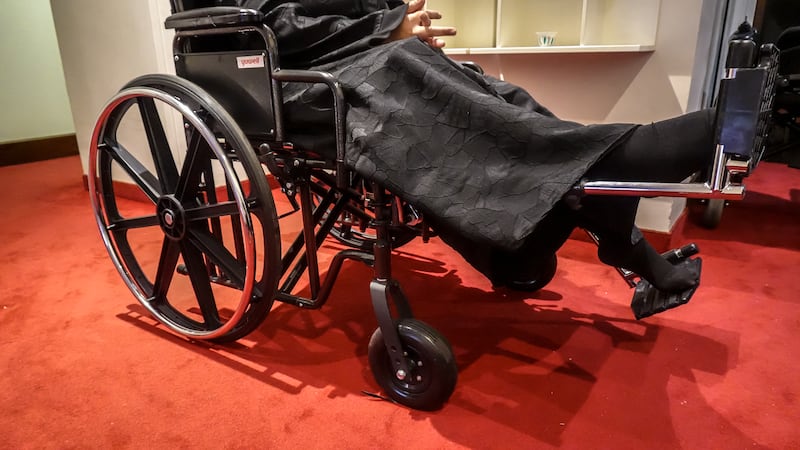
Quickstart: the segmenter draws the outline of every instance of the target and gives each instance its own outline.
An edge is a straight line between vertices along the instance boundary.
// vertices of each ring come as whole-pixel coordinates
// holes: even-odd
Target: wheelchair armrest
[[[304,70],[290,70],[282,69],[271,72],[273,79],[282,82],[290,82],[313,83],[323,84],[327,86],[332,93],[334,104],[334,122],[336,141],[336,149],[337,187],[344,190],[349,184],[348,175],[348,170],[345,163],[345,105],[344,94],[341,86],[337,79],[331,74],[327,72]]]
[[[229,7],[222,6],[218,7],[209,7],[184,11],[170,15],[165,21],[165,27],[168,29],[178,29],[176,30],[189,29],[231,27],[249,25],[258,25],[262,23],[264,15],[260,11],[235,7]]]
[[[459,61],[462,66],[472,70],[480,74],[484,74],[484,71],[482,67],[476,63],[471,61]]]

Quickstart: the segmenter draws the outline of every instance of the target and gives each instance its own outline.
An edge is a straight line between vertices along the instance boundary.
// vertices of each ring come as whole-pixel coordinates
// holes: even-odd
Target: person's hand
[[[426,10],[424,8],[426,0],[411,0],[408,4],[407,14],[404,20],[391,34],[387,41],[392,41],[404,39],[414,36],[436,48],[441,48],[445,46],[444,40],[440,39],[439,36],[452,36],[456,34],[456,29],[452,27],[432,26],[433,20],[441,19],[442,15],[438,11]]]

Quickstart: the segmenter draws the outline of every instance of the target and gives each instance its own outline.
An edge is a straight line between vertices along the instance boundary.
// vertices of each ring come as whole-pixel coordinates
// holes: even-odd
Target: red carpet
[[[366,287],[370,271],[357,263],[347,263],[326,307],[314,312],[279,304],[258,331],[235,345],[222,347],[190,342],[170,334],[143,313],[113,268],[96,230],[77,156],[0,169],[0,190],[4,196],[0,240],[0,449],[89,448],[311,448],[562,448],[667,449],[800,448],[800,391],[796,346],[800,340],[800,302],[797,295],[800,255],[800,171],[765,162],[749,180],[747,198],[726,208],[720,228],[706,231],[687,222],[682,241],[698,242],[704,262],[702,286],[689,304],[637,323],[628,306],[631,292],[613,270],[598,263],[591,243],[572,240],[560,251],[558,277],[536,297],[491,289],[489,284],[439,241],[415,242],[401,249],[393,267],[419,317],[449,337],[461,372],[454,396],[440,412],[422,413],[364,396],[361,390],[378,390],[367,365],[366,347],[375,324]]]

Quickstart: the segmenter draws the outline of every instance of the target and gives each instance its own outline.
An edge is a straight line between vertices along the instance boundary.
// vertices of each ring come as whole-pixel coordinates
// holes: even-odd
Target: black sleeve
[[[303,0],[291,2],[268,2],[263,9],[265,13],[265,24],[275,32],[282,66],[286,68],[305,68],[321,64],[352,55],[384,42],[405,17],[407,6],[402,4],[390,9],[385,0],[361,0],[357,1],[333,0]]]

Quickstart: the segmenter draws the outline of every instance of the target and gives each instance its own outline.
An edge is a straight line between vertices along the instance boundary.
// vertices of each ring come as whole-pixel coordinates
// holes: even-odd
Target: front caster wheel
[[[451,347],[444,337],[434,329],[423,322],[413,319],[404,319],[397,322],[397,329],[403,349],[394,349],[391,353],[387,348],[380,328],[376,329],[370,341],[368,351],[370,366],[377,382],[389,397],[400,404],[419,410],[434,410],[440,408],[449,398],[454,390],[457,378],[457,368]],[[394,362],[403,357],[409,369],[409,373],[399,373]]]

